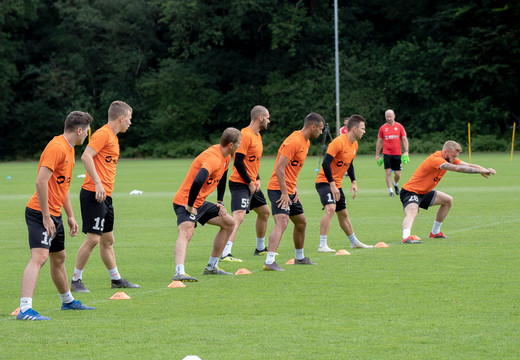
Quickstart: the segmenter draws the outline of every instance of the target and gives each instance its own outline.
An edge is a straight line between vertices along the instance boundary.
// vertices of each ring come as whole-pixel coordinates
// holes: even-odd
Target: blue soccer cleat
[[[71,301],[73,302],[67,303],[62,303],[61,311],[62,310],[93,310],[96,308],[85,306],[81,301],[75,300]]]
[[[17,316],[18,321],[19,320],[30,320],[35,321],[46,320],[50,320],[50,318],[41,315],[37,312],[31,308],[24,312],[20,311]]]

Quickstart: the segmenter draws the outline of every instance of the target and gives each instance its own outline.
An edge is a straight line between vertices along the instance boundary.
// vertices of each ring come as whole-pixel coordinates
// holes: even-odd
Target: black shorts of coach
[[[401,155],[391,155],[383,154],[384,164],[384,168],[386,169],[390,168],[392,170],[396,171],[400,171],[402,170],[402,166]]]

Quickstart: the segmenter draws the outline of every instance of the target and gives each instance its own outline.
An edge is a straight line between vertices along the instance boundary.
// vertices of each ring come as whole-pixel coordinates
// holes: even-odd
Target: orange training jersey
[[[440,181],[446,172],[446,170],[440,169],[441,165],[448,162],[442,157],[442,151],[437,151],[424,160],[414,173],[409,181],[403,185],[403,189],[419,194],[425,194],[434,189],[435,187]],[[453,163],[456,165],[461,162],[457,157]]]
[[[241,145],[235,153],[240,153],[245,155],[244,164],[251,180],[256,181],[258,175],[261,157],[262,157],[263,149],[262,139],[260,133],[256,134],[254,132],[249,126],[241,130],[242,136]],[[229,180],[235,182],[247,184],[240,175],[234,166]]]
[[[172,202],[178,205],[186,205],[188,202],[189,192],[195,178],[202,167],[207,170],[209,175],[206,181],[200,190],[193,206],[197,208],[203,204],[206,198],[217,186],[224,173],[229,167],[231,155],[224,157],[219,144],[212,146],[197,156],[193,162],[180,188],[175,195]]]
[[[107,196],[110,196],[113,191],[114,187],[116,168],[120,151],[118,138],[109,126],[106,124],[93,134],[88,145],[90,147],[97,153],[93,158],[96,171],[103,185]],[[87,172],[82,188],[89,191],[95,192],[95,185],[91,177]]]
[[[333,178],[337,187],[341,188],[342,181],[346,172],[350,166],[357,153],[358,147],[358,143],[355,139],[353,143],[351,143],[346,135],[340,135],[333,140],[328,146],[327,150],[327,154],[331,155],[334,158],[330,165]],[[316,183],[329,183],[324,173],[323,167],[321,167],[316,180]]]
[[[69,189],[75,160],[74,156],[75,154],[74,147],[70,145],[66,138],[62,135],[53,138],[48,144],[41,155],[38,170],[38,174],[42,166],[48,168],[52,171],[52,175],[48,183],[48,204],[50,214],[54,216],[60,216],[62,207]],[[41,211],[36,191],[27,204],[28,207],[34,210]]]
[[[301,131],[295,131],[288,137],[283,142],[279,149],[273,172],[267,187],[268,190],[280,190],[275,170],[281,155],[285,156],[290,160],[285,169],[285,179],[288,193],[292,195],[296,186],[298,175],[306,159],[310,145],[310,141],[305,139]]]

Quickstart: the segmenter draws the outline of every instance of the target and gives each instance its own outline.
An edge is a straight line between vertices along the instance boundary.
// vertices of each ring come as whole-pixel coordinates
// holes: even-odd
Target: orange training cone
[[[239,268],[235,274],[236,275],[243,275],[252,274],[248,269],[244,268],[240,268],[240,270]]]
[[[289,260],[284,264],[289,265],[293,265],[294,263],[294,259],[291,259]]]
[[[339,250],[336,254],[337,255],[352,255],[349,252],[344,249]]]
[[[389,245],[384,242],[380,242],[378,243],[373,247],[389,247]]]
[[[19,307],[10,314],[14,316],[18,315],[19,311],[20,313],[20,308]]]
[[[131,299],[130,295],[129,297],[125,292],[116,292],[111,298],[110,296],[110,300],[116,300]]]
[[[184,282],[179,281],[172,281],[172,283],[168,285],[168,288],[182,288],[187,286],[183,283]]]

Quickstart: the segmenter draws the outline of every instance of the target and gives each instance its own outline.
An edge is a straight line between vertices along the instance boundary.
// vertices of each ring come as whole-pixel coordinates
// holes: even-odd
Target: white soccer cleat
[[[361,243],[363,242],[358,241],[354,243],[352,243],[350,244],[350,248],[371,248],[374,246],[372,245],[368,245]]]
[[[337,251],[335,250],[330,248],[326,245],[323,246],[318,248],[318,252],[327,253],[332,253]]]

